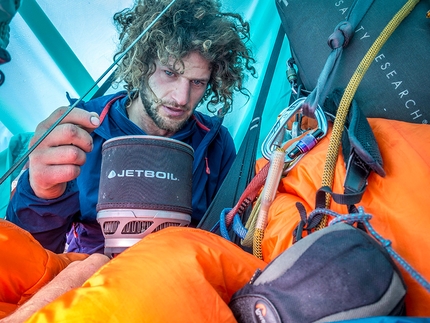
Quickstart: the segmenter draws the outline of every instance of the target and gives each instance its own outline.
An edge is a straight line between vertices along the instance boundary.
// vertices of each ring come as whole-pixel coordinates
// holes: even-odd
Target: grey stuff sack
[[[406,286],[396,265],[383,247],[364,231],[344,223],[338,223],[313,233],[298,241],[267,265],[263,271],[257,271],[249,284],[234,294],[229,305],[239,323],[285,322],[283,323],[331,322],[377,316],[396,316],[405,314],[404,298],[406,293]]]

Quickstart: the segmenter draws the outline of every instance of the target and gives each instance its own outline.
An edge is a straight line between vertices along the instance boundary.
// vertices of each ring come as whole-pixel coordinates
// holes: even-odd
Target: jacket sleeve
[[[77,185],[75,180],[68,183],[65,193],[61,196],[55,199],[48,200],[38,198],[34,193],[29,183],[28,169],[20,178],[15,192],[8,206],[6,217],[8,220],[31,233],[40,244],[47,249],[57,253],[63,252],[66,240],[66,234],[69,230],[72,222],[73,217],[79,210],[79,197]]]

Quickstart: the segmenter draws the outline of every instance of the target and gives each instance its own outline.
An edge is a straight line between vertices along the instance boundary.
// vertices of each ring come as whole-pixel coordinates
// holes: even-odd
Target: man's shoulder
[[[200,123],[200,128],[206,127],[206,131],[211,132],[211,138],[212,138],[211,142],[218,146],[223,147],[222,150],[226,149],[228,150],[235,151],[234,141],[232,136],[230,132],[227,127],[222,124],[224,118],[220,118],[217,116],[211,116],[195,110],[194,116],[197,123]]]
[[[212,129],[218,129],[223,132],[228,132],[228,131],[226,127],[222,125],[222,121],[223,119],[216,116],[211,116],[203,113],[199,111],[194,111],[194,116],[195,120],[203,126],[207,127],[209,130]]]

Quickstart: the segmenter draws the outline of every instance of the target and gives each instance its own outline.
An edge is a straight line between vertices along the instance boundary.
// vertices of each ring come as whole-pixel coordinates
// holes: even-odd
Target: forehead
[[[157,68],[168,68],[179,73],[185,77],[190,78],[200,79],[204,79],[209,80],[211,73],[211,66],[210,62],[198,53],[192,52],[186,56],[180,61],[175,61],[175,59],[171,58],[164,64],[158,60],[156,62]]]

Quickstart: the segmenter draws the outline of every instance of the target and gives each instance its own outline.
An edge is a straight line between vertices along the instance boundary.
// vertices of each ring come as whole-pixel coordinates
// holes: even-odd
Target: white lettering
[[[345,14],[348,10],[350,8],[346,7],[348,8],[343,8],[338,10],[340,11],[342,15],[346,15]]]
[[[366,34],[359,39],[362,40],[366,38],[369,38],[371,36],[366,32],[364,33]]]
[[[394,90],[400,91],[398,93],[398,97],[402,102],[406,101],[404,105],[406,109],[410,109],[417,106],[416,100],[408,99],[408,97],[410,94],[408,89],[406,89],[403,80],[395,78],[399,78],[398,73],[394,66],[386,57],[382,52],[374,58],[374,61],[380,63],[380,71],[388,71],[391,67],[391,71],[387,73],[384,72],[386,77],[390,82]],[[409,114],[414,121],[419,118],[423,118],[422,123],[424,124],[428,124],[428,120],[424,119],[420,109],[419,109]],[[365,27],[361,26],[355,32],[363,31]],[[370,35],[366,32],[364,36],[361,39],[370,37]]]
[[[370,38],[370,34],[367,33],[369,32],[364,31],[364,29],[364,27],[363,26],[359,26],[361,27],[355,30],[355,34],[359,33],[359,32],[363,31],[365,32],[364,33],[364,35],[360,37],[360,40],[362,40],[366,38]]]
[[[179,181],[179,179],[172,173],[165,172],[161,171],[143,170],[122,170],[118,173],[117,173],[113,170],[112,169],[108,175],[108,178],[121,177],[138,177],[155,178],[163,180]]]
[[[394,70],[392,71],[387,74],[386,75],[386,76],[389,80],[392,76],[397,75],[397,72]]]
[[[164,172],[156,172],[156,176],[155,174],[156,177],[161,179],[165,179],[167,178],[167,174]]]
[[[395,85],[395,89],[397,89],[402,83],[402,81],[399,81],[395,82],[390,83],[394,85]]]
[[[261,309],[257,308],[255,311],[255,313],[259,319],[261,323],[265,323],[266,321],[262,313]]]
[[[415,117],[413,117],[414,120],[423,116],[422,114],[419,114],[420,110],[418,110],[416,111],[410,114],[412,115],[410,116],[415,115]]]
[[[155,177],[155,173],[156,172],[152,171],[147,170],[146,172],[145,170],[145,177],[151,178]]]
[[[375,62],[377,62],[385,58],[385,55],[383,54],[381,54],[375,57]]]
[[[410,109],[411,105],[410,107],[411,102],[413,106],[416,106],[416,102],[413,100],[410,100],[406,101],[405,105],[407,109]]]
[[[410,93],[409,92],[408,90],[405,90],[399,93],[400,98],[402,98]]]
[[[364,30],[364,27],[362,26],[360,26],[360,28],[355,30],[355,33],[360,32],[358,31]]]
[[[388,62],[382,65],[381,66],[381,70],[386,70],[391,64]]]

